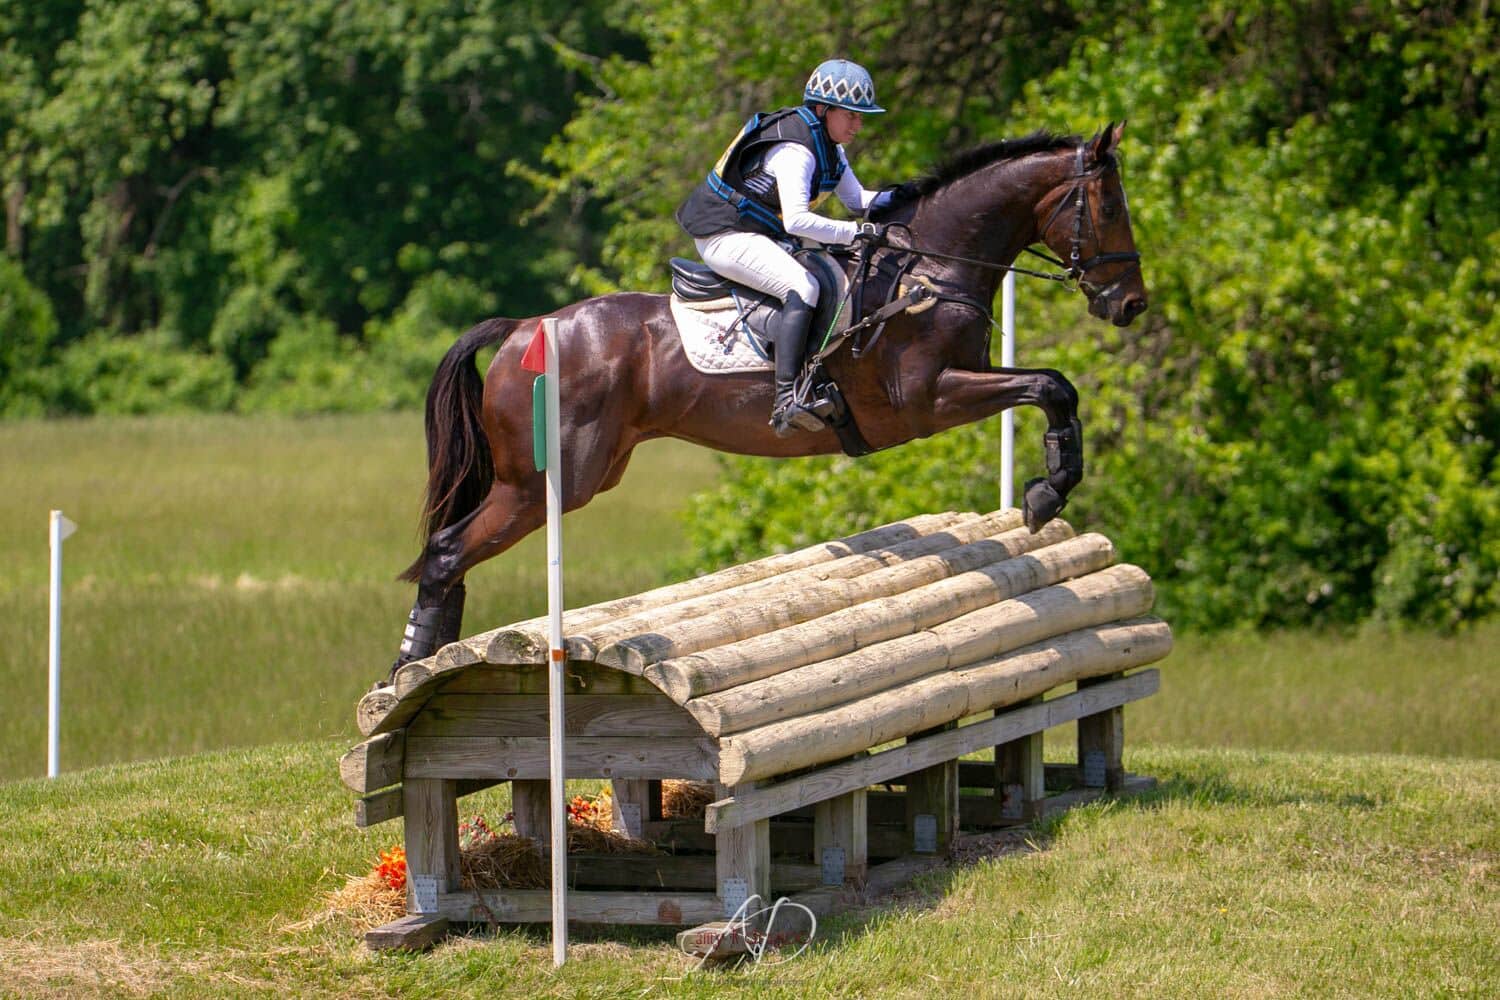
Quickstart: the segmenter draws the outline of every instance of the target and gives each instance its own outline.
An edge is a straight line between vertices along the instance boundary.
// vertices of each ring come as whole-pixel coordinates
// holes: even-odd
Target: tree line
[[[795,102],[809,69],[833,53],[865,62],[890,113],[869,121],[854,153],[867,184],[903,181],[967,145],[1041,128],[1089,134],[1108,119],[1128,119],[1123,172],[1153,308],[1125,331],[1094,322],[1066,291],[1022,285],[1021,364],[1061,368],[1081,390],[1090,469],[1066,516],[1104,531],[1154,575],[1172,621],[1204,627],[1401,620],[1451,626],[1492,613],[1500,596],[1500,494],[1497,490],[1500,252],[1494,23],[1486,3],[1328,0],[1178,3],[1059,0],[987,6],[948,0],[872,0],[815,16],[786,2],[583,2],[563,10],[527,0],[441,4],[355,0],[75,0],[0,11],[0,92],[6,243],[0,262],[0,413],[13,415],[194,409],[306,411],[414,405],[452,334],[488,314],[526,315],[590,293],[665,289],[665,257],[692,251],[670,214],[749,113]],[[696,501],[693,526],[706,565],[936,506],[993,507],[998,444],[988,423],[858,461],[728,462],[723,486]],[[1021,477],[1040,472],[1040,418],[1020,415]]]

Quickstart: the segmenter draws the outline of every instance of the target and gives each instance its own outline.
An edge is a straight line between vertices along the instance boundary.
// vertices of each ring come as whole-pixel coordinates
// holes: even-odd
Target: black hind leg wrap
[[[438,631],[436,643],[438,648],[458,640],[461,636],[462,620],[466,595],[466,586],[460,582],[451,587],[441,603],[443,615]]]
[[[424,608],[415,605],[409,615],[400,649],[399,662],[409,662],[427,657],[436,651],[445,617],[445,606],[439,606]]]

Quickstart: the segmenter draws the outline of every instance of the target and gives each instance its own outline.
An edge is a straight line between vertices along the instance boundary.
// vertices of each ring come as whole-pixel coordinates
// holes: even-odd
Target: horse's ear
[[[1122,120],[1118,124],[1112,121],[1105,125],[1090,141],[1089,151],[1091,160],[1096,164],[1105,162],[1117,148],[1121,140],[1126,122]]]

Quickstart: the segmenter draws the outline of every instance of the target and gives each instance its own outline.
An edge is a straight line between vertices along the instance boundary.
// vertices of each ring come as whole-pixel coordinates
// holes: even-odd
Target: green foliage
[[[1152,311],[1130,331],[1102,328],[1084,317],[1077,298],[1021,285],[1021,363],[1063,369],[1081,390],[1090,470],[1067,511],[1074,521],[1106,532],[1158,582],[1161,611],[1179,625],[1208,626],[1350,622],[1373,616],[1452,627],[1500,608],[1500,490],[1497,483],[1500,268],[1495,265],[1500,215],[1491,197],[1500,123],[1495,97],[1493,24],[1467,5],[1328,5],[1295,9],[1272,3],[1202,8],[1160,2],[1137,14],[1121,11],[1082,32],[1068,64],[1032,82],[1014,108],[1000,109],[1017,133],[1032,124],[1061,122],[1083,130],[1105,118],[1129,117],[1125,176],[1152,301]],[[993,506],[994,426],[860,461],[769,464],[730,460],[726,484],[698,502],[693,529],[712,563],[944,505]],[[1042,472],[1029,450],[1043,427],[1025,416],[1017,426],[1023,478]],[[929,502],[912,501],[910,483],[928,489]]]
[[[223,411],[231,406],[235,392],[233,371],[221,357],[178,347],[159,334],[122,338],[97,333],[69,345],[55,366],[40,373],[41,397],[52,412],[105,415]]]
[[[36,414],[35,386],[29,384],[57,332],[57,322],[49,300],[28,282],[22,268],[10,258],[0,253],[0,415]]]

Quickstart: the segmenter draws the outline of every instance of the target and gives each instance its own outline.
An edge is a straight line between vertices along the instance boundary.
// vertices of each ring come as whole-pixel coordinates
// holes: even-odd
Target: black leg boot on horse
[[[1048,476],[1033,478],[1026,483],[1023,501],[1023,512],[1027,526],[1034,533],[1060,513],[1065,506],[1068,493],[1082,480],[1084,471],[1081,422],[1077,417],[1069,418],[1068,425],[1046,431],[1044,439],[1045,454]]]
[[[814,412],[797,400],[795,386],[802,369],[813,310],[796,292],[790,292],[771,336],[775,357],[775,398],[770,422],[778,437],[787,437],[798,431],[821,431],[826,425]]]
[[[409,663],[429,657],[446,645],[460,638],[466,591],[464,583],[460,581],[452,585],[436,602],[424,606],[421,594],[410,612],[398,655],[384,684],[392,684],[399,669]]]

